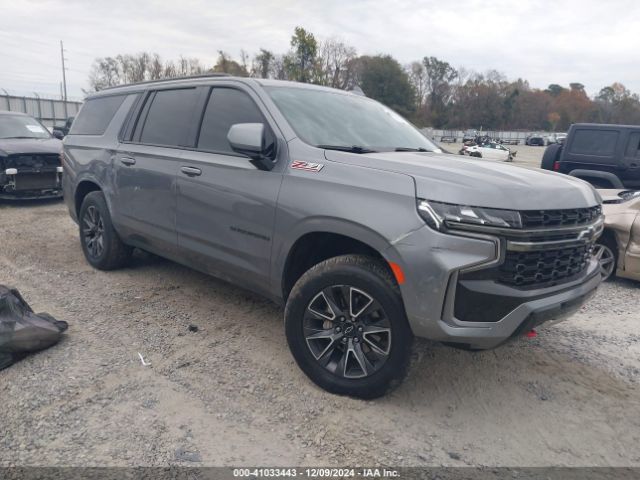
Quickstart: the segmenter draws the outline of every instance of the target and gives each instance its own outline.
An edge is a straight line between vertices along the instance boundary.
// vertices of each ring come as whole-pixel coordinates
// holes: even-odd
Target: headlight
[[[422,200],[418,200],[418,211],[421,216],[430,227],[437,230],[443,230],[447,225],[453,223],[505,228],[522,228],[522,224],[520,215],[518,211],[451,204],[441,202]]]

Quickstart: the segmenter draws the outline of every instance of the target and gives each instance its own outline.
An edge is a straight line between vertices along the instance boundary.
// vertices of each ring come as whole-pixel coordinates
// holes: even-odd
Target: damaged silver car
[[[62,142],[52,136],[45,126],[29,115],[16,112],[0,111],[0,198],[9,199],[58,198],[62,196],[62,167],[60,157]]]

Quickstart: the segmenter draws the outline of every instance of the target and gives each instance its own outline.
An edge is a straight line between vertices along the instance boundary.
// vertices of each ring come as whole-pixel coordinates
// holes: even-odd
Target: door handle
[[[121,163],[128,166],[131,166],[136,164],[136,160],[134,158],[128,157],[121,157],[120,160]]]
[[[181,168],[181,172],[190,177],[199,176],[203,173],[200,169],[194,167],[184,166],[182,167]]]

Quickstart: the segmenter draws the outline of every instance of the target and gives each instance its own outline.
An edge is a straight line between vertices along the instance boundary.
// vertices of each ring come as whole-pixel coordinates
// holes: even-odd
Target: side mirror
[[[274,163],[271,157],[273,145],[266,145],[265,127],[263,123],[241,123],[232,125],[227,135],[227,139],[233,151],[248,156],[256,164],[260,167],[270,170],[274,167]]]
[[[54,137],[57,139],[62,140],[64,137],[65,136],[62,131],[61,131],[57,129],[53,129],[52,132],[53,137]]]

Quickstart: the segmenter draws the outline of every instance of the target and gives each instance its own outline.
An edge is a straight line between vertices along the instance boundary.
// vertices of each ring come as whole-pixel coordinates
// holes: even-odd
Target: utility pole
[[[60,44],[61,55],[62,67],[62,72],[63,94],[63,99],[66,103],[67,97],[66,74],[65,62],[64,51],[63,42],[61,39]]]

